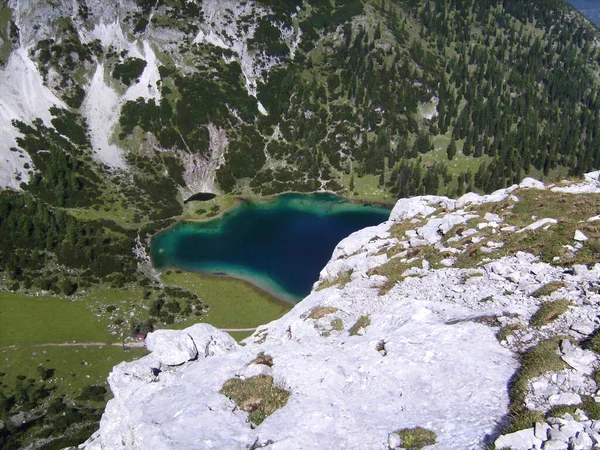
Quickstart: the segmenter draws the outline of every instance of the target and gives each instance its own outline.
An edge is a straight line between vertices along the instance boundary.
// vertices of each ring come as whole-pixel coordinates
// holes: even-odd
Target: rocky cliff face
[[[497,440],[495,448],[589,448],[600,441],[595,370],[599,365],[594,345],[598,319],[600,264],[595,264],[599,198],[598,173],[593,173],[580,185],[566,183],[547,187],[531,179],[488,196],[469,194],[457,200],[432,196],[400,200],[386,223],[356,232],[338,245],[311,294],[283,318],[260,328],[240,346],[226,334],[204,323],[181,331],[158,331],[149,335],[147,344],[152,353],[139,361],[117,365],[108,379],[115,397],[109,402],[98,432],[83,446],[89,449],[138,448],[320,448],[385,449],[406,446],[418,429],[436,441],[430,448],[448,449],[483,448]],[[252,386],[253,380],[267,380],[272,392],[289,392],[279,404],[257,388],[250,388],[246,400],[227,388],[233,383]],[[570,237],[552,245],[558,235]],[[254,414],[266,410],[259,420]]]

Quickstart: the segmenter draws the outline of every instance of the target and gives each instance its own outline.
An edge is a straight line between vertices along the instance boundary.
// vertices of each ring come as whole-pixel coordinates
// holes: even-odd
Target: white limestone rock
[[[580,242],[584,242],[588,240],[587,236],[582,232],[580,230],[576,230],[574,236],[574,240]]]
[[[516,232],[519,233],[523,233],[523,232],[535,230],[540,228],[550,226],[550,225],[558,223],[559,222],[555,219],[551,218],[545,218],[536,221],[528,226]]]
[[[391,220],[356,233],[339,243],[321,274],[322,281],[352,269],[350,283],[313,292],[281,319],[263,326],[241,346],[206,324],[178,332],[186,350],[190,341],[200,353],[196,360],[171,368],[160,345],[142,360],[117,366],[108,378],[114,395],[107,407],[99,430],[84,448],[243,448],[272,441],[272,449],[305,448],[397,448],[400,444],[393,430],[423,426],[437,433],[436,449],[480,448],[506,416],[508,407],[507,386],[518,365],[515,351],[523,352],[542,340],[574,330],[586,331],[580,324],[598,325],[596,305],[591,288],[600,277],[600,265],[575,267],[570,274],[523,252],[486,263],[477,269],[434,268],[418,254],[404,278],[382,296],[378,290],[385,278],[368,272],[389,259],[380,251],[393,245],[406,249],[395,257],[408,262],[409,241],[432,243],[434,251],[447,252],[438,240],[454,226],[470,218],[458,205],[503,199],[514,201],[515,186],[487,196],[468,195],[456,201],[432,195],[399,201],[394,220],[419,218],[405,240],[390,237]],[[554,404],[575,404],[584,395],[594,395],[598,388],[586,373],[597,364],[582,349],[563,344],[560,356],[573,367],[557,373],[550,372],[531,381],[525,404],[545,412]],[[265,374],[291,393],[288,403],[256,428],[249,427],[246,413],[219,392],[229,378],[246,378]],[[586,440],[576,433],[585,432],[593,442],[596,423],[583,417],[564,416],[497,439],[496,448],[566,448],[570,439]],[[541,302],[529,295],[543,284],[554,281],[566,283],[559,294],[573,303],[568,312],[548,327],[519,330],[500,344],[495,336],[498,328],[485,325],[494,318],[502,325],[526,324]],[[305,320],[313,308],[321,306],[335,307],[344,328],[331,334],[326,321]],[[369,316],[370,324],[357,335],[350,335],[349,328],[363,315]],[[273,357],[273,367],[251,363],[261,351]],[[482,234],[473,228],[463,233],[479,240]],[[501,216],[484,216],[486,223],[498,224]],[[385,342],[385,352],[377,350],[381,342]],[[192,355],[182,350],[184,361]],[[170,344],[178,342],[173,334]]]
[[[198,354],[197,348],[189,334],[180,332],[176,330],[158,330],[147,335],[146,340],[146,347],[160,363],[170,366],[180,365],[195,358]]]
[[[583,432],[579,432],[575,437],[570,440],[570,448],[573,450],[587,450],[592,448],[594,444],[591,438],[587,433]]]
[[[494,444],[497,449],[503,449],[505,448],[515,450],[529,450],[535,447],[540,448],[542,443],[542,440],[536,437],[533,428],[531,428],[500,436],[495,442]]]
[[[564,441],[560,440],[553,439],[546,441],[545,441],[543,445],[543,450],[568,450],[568,443]]]
[[[531,188],[538,189],[542,190],[545,189],[545,184],[540,181],[529,177],[525,177],[519,185],[520,188]]]
[[[546,423],[536,423],[534,427],[534,436],[543,441],[544,441],[548,439],[548,431],[550,430],[550,426]]]
[[[420,197],[405,198],[398,201],[392,210],[390,216],[390,220],[397,222],[412,219],[413,217],[420,216],[425,217],[433,213],[439,206],[448,209],[454,209],[454,201],[446,197],[438,196],[418,196]]]
[[[591,351],[582,349],[573,345],[569,340],[563,340],[561,343],[561,357],[568,365],[581,372],[587,375],[592,375],[597,365],[597,357],[595,353]]]
[[[402,441],[400,437],[397,433],[391,433],[388,437],[388,445],[390,449],[395,449],[401,447],[402,443]]]
[[[548,401],[550,406],[565,405],[576,405],[581,404],[581,398],[578,394],[572,393],[562,393],[560,394],[554,394],[549,397]]]
[[[203,358],[222,354],[231,351],[238,347],[237,342],[229,334],[219,330],[211,325],[202,323],[200,324],[196,324],[182,331],[190,336],[198,352],[198,357]]]

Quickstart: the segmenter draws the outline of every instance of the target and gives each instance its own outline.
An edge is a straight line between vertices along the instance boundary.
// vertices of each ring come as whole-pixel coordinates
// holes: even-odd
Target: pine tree
[[[447,154],[448,160],[452,161],[457,151],[456,146],[456,144],[454,138],[452,138],[447,148]]]

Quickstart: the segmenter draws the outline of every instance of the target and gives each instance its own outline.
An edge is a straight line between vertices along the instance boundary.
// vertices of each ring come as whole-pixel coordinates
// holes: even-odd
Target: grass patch
[[[576,410],[582,410],[590,420],[600,420],[600,404],[595,401],[593,397],[589,396],[582,396],[582,403],[578,405],[558,405],[552,408],[546,415],[546,417],[561,417],[566,414],[570,414],[575,417],[577,417]]]
[[[184,211],[181,219],[186,220],[208,219],[213,217],[216,215],[228,210],[235,205],[236,201],[235,197],[227,195],[220,195],[211,200],[205,201],[193,201],[183,205]]]
[[[399,258],[395,258],[382,265],[368,271],[368,276],[377,275],[385,276],[386,280],[379,288],[379,295],[384,295],[388,292],[400,281],[404,278],[403,273],[411,267],[417,267],[421,265],[421,260],[417,260],[410,262],[406,262]]]
[[[543,420],[543,416],[541,413],[528,410],[525,406],[524,402],[529,381],[534,378],[540,376],[549,371],[557,372],[566,368],[566,364],[557,353],[559,343],[565,337],[556,337],[540,342],[537,346],[532,348],[521,356],[521,367],[514,376],[511,381],[509,394],[511,403],[509,408],[512,419],[511,425],[502,433],[510,433],[522,429],[531,427],[534,422]]]
[[[52,297],[33,297],[17,293],[0,292],[0,346],[17,345],[24,345],[73,342],[115,342],[117,339],[109,334],[107,327],[108,323],[94,315],[84,301],[74,301]]]
[[[585,342],[585,348],[594,352],[600,355],[600,331],[596,330],[593,334],[590,339]],[[600,369],[597,369],[594,373],[594,379],[600,387]]]
[[[407,256],[408,260],[401,258],[395,258],[388,260],[388,262],[380,266],[374,268],[368,271],[368,276],[377,275],[382,275],[387,279],[379,288],[379,295],[384,295],[398,283],[404,279],[404,272],[409,269],[415,267],[422,267],[424,260],[428,261],[431,269],[436,269],[442,267],[441,262],[443,259],[452,255],[441,253],[432,246],[423,246],[409,249]],[[419,259],[410,260],[417,257]]]
[[[567,299],[561,299],[560,300],[543,302],[531,318],[529,322],[531,326],[535,326],[537,327],[546,325],[554,321],[561,315],[566,312],[571,304]]]
[[[367,315],[361,315],[354,324],[349,330],[349,334],[352,336],[354,335],[358,335],[359,330],[364,329],[370,325],[371,323],[370,317]]]
[[[566,287],[566,284],[564,282],[557,281],[551,282],[544,285],[530,295],[535,298],[539,298],[549,296],[554,292],[563,287]]]
[[[198,294],[203,301],[209,306],[209,311],[193,323],[189,321],[178,324],[177,328],[184,328],[196,322],[208,323],[219,328],[244,328],[257,327],[279,318],[291,310],[292,305],[278,300],[259,289],[244,281],[225,277],[217,277],[193,273],[170,271],[161,275],[161,280],[167,284],[182,287]]]
[[[327,315],[336,313],[338,310],[338,308],[332,307],[316,307],[311,310],[309,315],[308,318],[318,320],[326,316]]]
[[[340,274],[335,278],[331,280],[327,279],[323,281],[317,286],[315,290],[318,291],[334,286],[336,286],[341,289],[342,289],[351,281],[351,277],[354,270],[350,270]]]
[[[221,390],[220,393],[226,396],[236,403],[241,410],[248,412],[249,420],[256,425],[260,425],[270,414],[286,405],[290,393],[274,385],[272,377],[260,375],[243,380],[238,378],[234,378],[226,381]]]
[[[339,319],[336,319],[332,320],[330,324],[333,330],[338,331],[339,331],[343,330],[344,324],[343,325],[343,320],[338,318]]]
[[[570,266],[576,264],[595,264],[600,258],[600,223],[586,223],[587,219],[600,209],[600,194],[564,194],[533,189],[521,189],[513,192],[520,199],[517,203],[501,202],[472,206],[468,210],[481,216],[488,212],[497,213],[504,221],[503,226],[514,226],[521,229],[533,223],[532,211],[540,218],[556,218],[560,223],[551,226],[548,230],[540,229],[523,233],[503,232],[493,235],[494,240],[500,240],[506,244],[493,253],[496,258],[513,255],[518,251],[530,253],[539,257],[542,262],[564,266]],[[464,254],[459,257],[455,267],[460,268],[475,268],[482,260],[490,255],[477,250],[485,240],[477,244],[468,245]],[[589,238],[580,250],[573,252],[563,246],[574,243],[574,232],[579,229]],[[485,229],[478,236],[492,237]],[[556,262],[553,258],[559,258]]]
[[[414,428],[405,428],[394,432],[399,435],[402,441],[401,447],[410,450],[418,450],[436,443],[437,435],[432,431],[419,426]]]
[[[518,324],[511,324],[503,327],[497,332],[496,336],[499,342],[501,342],[505,340],[516,331],[522,328],[522,325]]]
[[[76,398],[83,388],[89,385],[107,386],[107,379],[108,375],[115,365],[124,361],[131,361],[144,356],[148,352],[143,348],[125,350],[117,346],[89,347],[33,347],[0,349],[0,358],[3,362],[1,370],[7,374],[1,378],[0,392],[8,393],[14,388],[17,381],[17,376],[24,376],[28,379],[40,380],[39,366],[45,369],[55,369],[51,377],[45,382],[56,387],[56,394],[64,394]]]

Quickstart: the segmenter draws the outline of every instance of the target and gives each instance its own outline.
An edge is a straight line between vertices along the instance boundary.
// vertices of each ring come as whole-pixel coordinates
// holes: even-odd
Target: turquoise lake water
[[[188,271],[226,275],[247,280],[278,297],[288,301],[297,302],[309,293],[321,270],[330,258],[336,244],[354,231],[386,221],[391,210],[385,207],[364,205],[347,201],[334,195],[320,193],[316,194],[284,194],[268,200],[254,201],[242,200],[233,208],[218,218],[201,222],[184,222],[162,232],[154,237],[151,244],[151,257],[156,268],[173,267]]]

